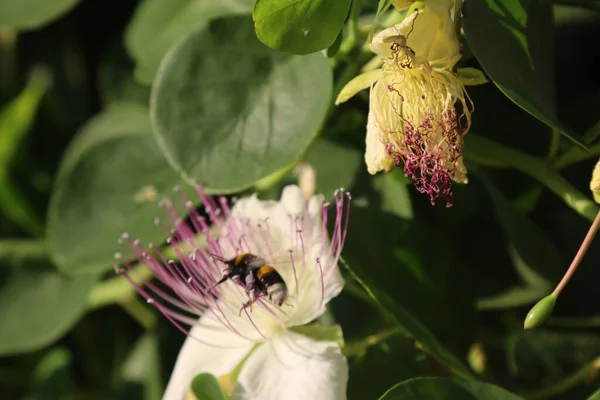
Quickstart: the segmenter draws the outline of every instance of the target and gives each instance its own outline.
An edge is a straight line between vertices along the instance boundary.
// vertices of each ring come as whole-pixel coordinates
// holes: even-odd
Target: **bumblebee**
[[[228,280],[239,280],[245,285],[246,291],[249,297],[249,301],[243,304],[241,311],[255,302],[259,298],[265,298],[275,305],[279,307],[283,304],[287,295],[287,286],[279,273],[263,259],[255,255],[248,253],[241,253],[229,260],[213,255],[213,258],[227,265],[227,269],[224,276],[214,285],[216,286]]]

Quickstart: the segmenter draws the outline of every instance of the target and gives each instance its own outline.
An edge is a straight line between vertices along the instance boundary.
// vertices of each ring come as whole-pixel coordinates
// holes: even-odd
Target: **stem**
[[[136,290],[126,279],[121,276],[117,276],[115,277],[100,283],[93,288],[89,295],[87,304],[88,310],[99,308],[107,305],[119,302],[120,303],[126,299],[135,296]],[[151,270],[144,265],[138,265],[130,274],[131,278],[138,284],[147,279],[152,278],[153,274]]]
[[[564,276],[553,292],[556,297],[560,294],[575,272],[586,253],[596,233],[600,227],[600,212],[598,212],[583,242],[571,264],[569,268]]]
[[[335,57],[336,61],[343,59],[355,46],[360,36],[359,22],[358,21],[360,14],[362,6],[362,0],[353,0],[352,3],[348,23],[349,34],[346,37],[341,44],[338,52],[338,56]]]
[[[544,161],[488,139],[474,135],[467,135],[465,142],[466,150],[464,155],[467,160],[485,166],[499,168],[513,168],[537,180],[557,195],[570,207],[578,213],[592,222],[599,210],[598,205],[573,186],[563,177],[547,165]]]
[[[406,335],[405,331],[399,327],[395,327],[393,328],[384,330],[374,334],[368,336],[362,340],[351,344],[345,345],[341,352],[347,357],[361,355],[369,348],[378,344],[395,335],[399,334]]]
[[[4,240],[0,240],[0,262],[4,262],[8,263],[20,260],[26,260],[48,258],[48,253],[45,241],[32,239],[6,239]]]
[[[131,297],[123,299],[119,303],[122,308],[131,316],[142,325],[145,329],[149,329],[153,327],[156,323],[156,316],[146,305],[142,303],[133,295]]]

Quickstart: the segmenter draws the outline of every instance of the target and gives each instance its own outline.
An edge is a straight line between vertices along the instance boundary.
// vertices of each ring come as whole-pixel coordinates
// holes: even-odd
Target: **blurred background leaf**
[[[136,65],[135,77],[145,84],[151,84],[157,72],[162,59],[172,46],[195,30],[209,21],[226,15],[247,14],[251,13],[254,0],[231,0],[224,2],[209,0],[143,0],[138,5],[132,20],[127,29],[125,40],[128,52],[135,61]]]
[[[88,293],[93,285],[97,280],[97,275],[84,275],[74,278],[65,277],[51,268],[46,260],[41,259],[19,268],[0,268],[0,273],[2,277],[0,287],[0,300],[2,304],[0,311],[0,354],[5,355],[22,353],[40,349],[56,340],[71,328],[84,311]]]
[[[77,4],[80,0],[5,0],[0,3],[0,27],[6,27],[20,29],[32,29],[37,28],[52,21],[68,11]]]
[[[43,235],[43,225],[38,216],[20,190],[12,181],[9,170],[19,150],[25,136],[31,127],[41,100],[51,84],[51,77],[48,71],[38,67],[32,72],[27,85],[23,90],[20,95],[7,105],[0,112],[0,208],[6,216],[29,232],[37,236]]]
[[[180,178],[169,166],[160,152],[152,134],[147,108],[134,103],[117,103],[90,121],[80,132],[63,159],[54,189],[48,216],[48,237],[50,252],[54,261],[63,272],[71,274],[86,273],[111,269],[114,263],[113,254],[122,250],[117,241],[123,232],[130,232],[145,243],[149,241],[162,242],[165,233],[153,222],[159,215],[158,201],[176,185],[180,182]]]

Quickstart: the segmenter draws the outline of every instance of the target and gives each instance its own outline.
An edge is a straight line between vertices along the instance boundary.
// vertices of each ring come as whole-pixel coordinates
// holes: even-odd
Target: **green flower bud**
[[[549,317],[551,315],[557,300],[557,295],[551,294],[542,299],[534,306],[532,308],[527,315],[524,322],[524,328],[528,329],[537,327],[544,323]]]
[[[592,177],[590,183],[590,190],[592,191],[594,199],[597,203],[600,203],[600,162],[599,160],[597,164],[596,164],[592,173]]]

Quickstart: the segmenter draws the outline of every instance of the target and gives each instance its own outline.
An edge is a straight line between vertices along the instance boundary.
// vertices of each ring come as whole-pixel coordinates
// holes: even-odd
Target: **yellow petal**
[[[416,56],[429,61],[432,65],[437,64],[444,66],[451,59],[454,63],[460,56],[460,46],[449,11],[445,6],[444,2],[435,1],[427,3],[423,9],[416,11],[405,18],[400,24],[382,31],[374,37],[371,46],[371,50],[382,57],[387,58],[391,56],[391,43],[397,43],[401,45],[410,47]]]
[[[393,161],[386,151],[385,146],[383,143],[384,138],[381,130],[378,126],[375,112],[371,109],[369,109],[366,138],[366,145],[365,160],[367,167],[369,173],[373,175],[382,170],[389,172],[393,167]],[[373,97],[375,91],[372,89],[370,104],[372,108],[374,104]]]
[[[378,69],[369,71],[357,76],[350,81],[345,86],[340,92],[334,104],[338,105],[348,100],[361,90],[368,88],[372,85],[381,77],[382,71],[381,69]]]

